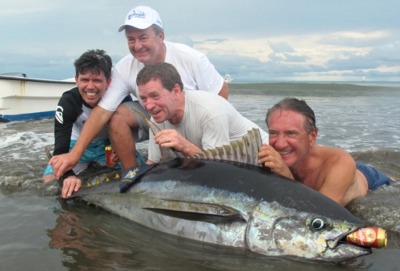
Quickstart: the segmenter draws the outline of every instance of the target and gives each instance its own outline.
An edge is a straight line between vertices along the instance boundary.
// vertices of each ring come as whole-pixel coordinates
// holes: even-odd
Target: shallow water
[[[53,137],[53,127],[52,120],[40,120],[38,121],[0,124],[0,261],[1,270],[211,270],[290,270],[296,268],[307,270],[398,270],[398,256],[400,252],[400,237],[395,233],[389,233],[389,247],[382,249],[376,249],[372,254],[341,264],[324,264],[312,262],[301,262],[280,258],[270,258],[239,250],[208,245],[164,235],[136,225],[122,218],[115,216],[97,208],[77,202],[58,201],[56,185],[44,185],[40,183],[40,177],[47,160],[43,147],[52,145]],[[289,96],[297,96],[306,100],[315,111],[319,130],[318,142],[322,144],[335,145],[344,148],[363,161],[373,164],[396,178],[400,178],[400,122],[396,116],[400,116],[399,102],[400,88],[356,87],[350,85],[264,84],[260,85],[233,85],[230,100],[241,113],[265,128],[264,119],[267,108],[284,97]],[[391,205],[398,204],[400,196],[396,189],[391,199],[387,196],[382,204]],[[371,196],[379,205],[379,191]],[[393,216],[399,215],[399,209],[391,211]]]

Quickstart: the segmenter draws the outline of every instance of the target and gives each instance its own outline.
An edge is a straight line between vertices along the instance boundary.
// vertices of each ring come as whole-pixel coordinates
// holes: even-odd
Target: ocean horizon
[[[230,86],[233,85],[260,84],[312,84],[329,85],[333,84],[340,85],[349,85],[372,86],[380,86],[395,87],[399,87],[400,85],[400,81],[381,81],[383,80],[375,81],[340,81],[338,80],[334,81],[330,80],[324,81],[300,80],[277,80],[255,81],[236,81],[232,79],[232,81],[228,83]]]

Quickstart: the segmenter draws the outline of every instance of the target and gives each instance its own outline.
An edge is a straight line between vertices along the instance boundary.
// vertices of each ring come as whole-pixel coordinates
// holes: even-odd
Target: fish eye
[[[325,221],[321,218],[316,218],[312,219],[310,226],[312,230],[320,230],[325,228],[326,226],[326,225]]]

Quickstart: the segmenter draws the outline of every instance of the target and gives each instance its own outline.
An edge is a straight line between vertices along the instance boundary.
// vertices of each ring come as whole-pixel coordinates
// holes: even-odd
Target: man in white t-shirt
[[[137,82],[139,89],[139,95],[145,108],[151,116],[151,120],[156,123],[161,130],[154,135],[150,132],[148,164],[159,162],[161,158],[160,147],[167,148],[172,148],[176,151],[180,152],[183,156],[192,156],[199,153],[204,150],[222,146],[241,138],[250,130],[254,128],[259,128],[263,143],[268,144],[268,134],[254,123],[244,117],[225,99],[219,96],[202,91],[189,91],[183,90],[184,85],[178,72],[173,65],[163,62],[145,66],[139,73],[137,78]]]
[[[229,92],[228,85],[203,53],[185,45],[164,41],[164,29],[158,13],[154,10],[145,6],[137,6],[127,14],[124,24],[120,27],[119,32],[124,30],[130,53],[118,62],[113,69],[111,83],[106,93],[98,105],[93,110],[74,148],[67,154],[54,156],[49,162],[53,168],[56,178],[61,177],[63,173],[72,168],[78,162],[86,147],[101,129],[108,123],[110,136],[114,150],[117,154],[124,169],[137,165],[135,154],[135,143],[148,139],[148,126],[132,109],[141,111],[147,114],[137,97],[136,75],[146,65],[159,62],[167,62],[173,64],[178,70],[181,75],[185,90],[197,90],[201,89],[220,96],[227,98]],[[136,101],[119,104],[130,92]]]

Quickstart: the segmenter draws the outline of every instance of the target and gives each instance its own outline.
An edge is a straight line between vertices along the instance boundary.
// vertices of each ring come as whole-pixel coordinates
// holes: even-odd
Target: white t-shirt
[[[241,138],[252,128],[259,128],[263,143],[268,144],[268,134],[259,127],[258,125],[244,117],[225,99],[217,95],[213,95],[207,92],[201,91],[185,91],[185,106],[183,118],[179,124],[174,125],[167,121],[155,124],[161,129],[173,129],[177,131],[192,143],[204,150],[222,146]],[[154,141],[154,136],[150,131],[148,159],[154,162],[159,162],[161,158],[159,146]]]
[[[173,43],[165,41],[166,49],[166,55],[165,62],[172,64],[180,74],[185,90],[196,90],[201,89],[216,94],[221,90],[224,80],[204,54],[190,47],[183,44]],[[135,59],[131,53],[122,59],[113,67],[112,74],[112,80],[110,85],[99,103],[102,108],[111,111],[115,111],[125,97],[131,93],[134,95],[133,99],[140,100],[138,93],[138,88],[136,82],[137,73],[144,67],[144,64]]]

